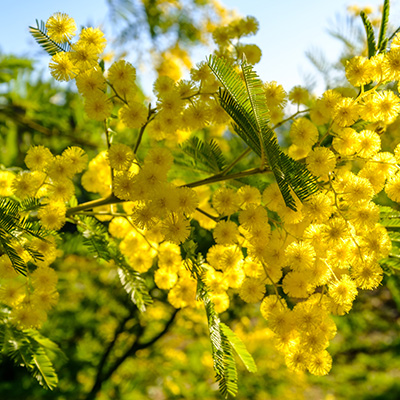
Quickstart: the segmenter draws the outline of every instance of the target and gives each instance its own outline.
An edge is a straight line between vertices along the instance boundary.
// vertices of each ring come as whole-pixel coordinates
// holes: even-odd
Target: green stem
[[[187,187],[191,188],[213,183],[223,181],[242,178],[242,177],[254,175],[260,173],[271,172],[262,168],[255,168],[248,170],[228,175],[224,175],[218,174],[202,180],[193,182],[188,184],[181,185],[180,187]],[[114,204],[123,202],[126,200],[122,200],[112,194],[105,198],[98,199],[84,203],[75,207],[69,208],[66,213],[66,218],[76,213],[97,207],[101,206]]]
[[[213,183],[234,179],[238,179],[243,177],[248,176],[254,175],[260,173],[270,172],[272,171],[259,167],[257,168],[256,168],[240,172],[229,175],[224,175],[218,174],[208,178],[180,186],[183,187],[187,187],[191,188]]]
[[[141,128],[140,127],[139,135],[136,142],[134,149],[134,155],[136,156],[138,149],[141,143],[142,139],[145,129],[150,121],[151,121],[151,115],[156,111],[153,109],[151,109],[151,104],[149,104],[148,111],[148,115],[147,120]]]
[[[250,148],[248,148],[243,152],[224,169],[221,172],[222,175],[224,175],[228,172],[238,163],[253,150]]]
[[[282,125],[286,122],[294,118],[298,115],[302,113],[309,112],[310,110],[311,109],[307,109],[305,110],[300,110],[295,113],[289,117],[283,120],[278,123],[273,127],[272,126],[272,130],[274,130],[278,127]]]
[[[97,207],[105,205],[108,205],[123,202],[124,200],[119,199],[119,198],[112,194],[111,195],[105,198],[98,199],[84,203],[75,207],[72,207],[68,209],[66,213],[66,217],[68,217],[78,212]]]
[[[201,213],[211,219],[215,221],[216,222],[220,221],[219,220],[219,218],[214,216],[199,208],[196,208],[196,212],[197,211]]]

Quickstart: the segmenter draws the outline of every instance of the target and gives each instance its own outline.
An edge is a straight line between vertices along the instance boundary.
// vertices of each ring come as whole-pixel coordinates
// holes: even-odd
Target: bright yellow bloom
[[[227,293],[220,293],[216,294],[211,292],[210,297],[214,305],[214,308],[217,313],[221,313],[225,311],[229,308],[230,302],[229,297]]]
[[[154,281],[155,283],[160,289],[169,290],[175,285],[178,280],[178,276],[176,273],[171,271],[167,269],[157,269],[154,274]]]
[[[357,87],[360,86],[365,85],[372,80],[373,69],[370,60],[361,56],[357,56],[347,61],[346,68],[346,76],[350,84]]]
[[[162,232],[165,236],[165,239],[173,243],[179,244],[185,241],[188,237],[190,233],[190,221],[182,217],[175,216],[171,215],[164,220],[162,226]]]
[[[79,74],[76,78],[76,83],[79,93],[86,97],[95,96],[101,91],[104,92],[106,88],[106,83],[105,79],[101,70],[97,69],[91,69]]]
[[[75,168],[73,162],[70,158],[65,157],[65,155],[57,155],[50,160],[46,165],[45,171],[50,178],[54,181],[62,179],[67,179],[72,178],[75,172]]]
[[[92,46],[95,50],[97,54],[99,54],[103,52],[105,48],[106,44],[106,40],[104,36],[104,33],[98,28],[88,27],[90,28],[83,28],[81,31],[79,41],[80,42],[87,46]]]
[[[388,181],[385,187],[385,191],[388,197],[392,200],[396,202],[400,202],[400,174],[396,174],[395,176],[388,180]]]
[[[384,69],[385,73],[387,73],[390,78],[390,80],[400,80],[400,48],[396,48],[386,53],[386,55],[384,63]]]
[[[242,226],[250,231],[255,230],[263,226],[268,225],[268,214],[265,208],[261,206],[251,205],[245,209],[239,212],[239,221]]]
[[[150,150],[144,160],[144,164],[155,165],[163,169],[168,170],[171,168],[174,159],[170,151],[166,148],[159,147],[155,147],[151,149]]]
[[[65,216],[66,210],[65,206],[61,203],[50,203],[40,208],[38,212],[38,217],[43,225],[46,229],[55,230],[59,230],[64,225],[65,221]]]
[[[70,58],[74,65],[78,68],[81,73],[88,70],[95,66],[96,66],[98,59],[98,55],[95,48],[84,43],[79,41],[72,46],[72,50],[70,52]]]
[[[98,94],[86,97],[86,99],[84,107],[85,111],[89,118],[99,121],[103,121],[111,116],[111,113],[113,106],[111,102],[106,94],[102,92],[98,93]]]
[[[383,121],[387,124],[393,123],[398,116],[400,112],[400,99],[393,91],[385,90],[380,92],[375,98],[375,102],[376,118]]]
[[[314,249],[312,245],[307,242],[303,241],[294,241],[287,247],[285,252],[287,263],[293,270],[300,272],[305,272],[310,269],[314,262],[316,254]]]
[[[354,280],[357,286],[361,289],[367,290],[371,290],[377,288],[381,282],[383,278],[383,271],[378,262],[367,260],[354,266],[351,271],[351,276]]]
[[[264,296],[265,292],[265,284],[262,280],[255,278],[251,278],[247,277],[244,281],[242,285],[239,290],[239,295],[244,302],[249,303],[256,303],[262,300]]]
[[[298,348],[296,348],[296,349],[285,354],[285,362],[289,370],[296,371],[304,371],[306,370],[310,360],[310,355],[305,350]]]
[[[37,178],[41,178],[32,173],[27,173],[25,172],[15,177],[11,184],[11,187],[14,195],[21,199],[24,199],[28,197],[34,197],[37,193],[40,187],[41,183],[43,183],[43,178],[41,181]]]
[[[245,185],[240,187],[237,193],[240,199],[240,203],[242,208],[247,208],[248,205],[252,204],[259,205],[261,202],[261,194],[258,188],[249,185]]]
[[[305,298],[309,295],[313,288],[310,284],[311,278],[311,273],[302,271],[303,272],[293,271],[286,274],[282,282],[282,286],[283,290],[288,296],[296,298]]]
[[[109,69],[107,79],[119,94],[124,88],[131,88],[135,87],[136,73],[136,69],[128,62],[124,60],[120,60],[113,63]]]
[[[127,105],[123,106],[119,111],[119,116],[122,121],[128,128],[135,129],[139,128],[146,122],[148,114],[147,108],[140,102],[132,101]]]
[[[300,147],[310,147],[315,144],[318,139],[319,134],[317,128],[311,121],[306,118],[302,117],[295,120],[292,125],[290,129],[290,135],[292,142],[296,145]]]
[[[120,143],[112,143],[108,151],[108,156],[110,167],[119,170],[128,170],[134,158],[133,151],[130,147],[124,144]]]
[[[70,52],[59,52],[52,56],[49,66],[51,75],[58,81],[68,81],[74,78],[77,74],[79,70],[72,61]]]
[[[25,157],[25,163],[28,168],[32,171],[43,171],[48,163],[50,162],[53,157],[49,149],[43,146],[39,145],[37,146],[31,146],[28,151]]]
[[[308,155],[306,161],[307,167],[314,175],[326,180],[329,173],[333,171],[336,165],[336,159],[334,153],[328,149],[324,147],[315,147]]]
[[[74,195],[75,187],[72,181],[68,179],[62,179],[60,180],[56,180],[49,184],[48,185],[48,197],[53,201],[63,201],[61,202],[68,201]]]
[[[231,245],[236,243],[239,235],[238,227],[234,222],[230,221],[219,221],[214,229],[213,234],[215,240],[217,244],[226,245]]]
[[[49,37],[56,42],[63,43],[68,41],[75,35],[76,27],[75,20],[64,13],[57,12],[48,19],[46,23],[46,29],[47,27]]]
[[[350,304],[353,302],[357,294],[357,287],[355,282],[351,279],[349,275],[343,275],[341,279],[332,281],[328,286],[329,288],[329,294],[333,301],[339,305]]]
[[[270,314],[276,310],[280,311],[284,311],[287,310],[287,306],[285,300],[281,298],[276,295],[267,295],[263,300],[260,307],[260,311],[263,317],[267,320],[269,319]]]
[[[71,161],[73,167],[74,173],[79,173],[83,171],[85,169],[88,162],[88,156],[84,151],[82,148],[75,146],[71,146],[69,147],[63,151],[62,156],[63,157]]]
[[[58,277],[56,272],[52,268],[46,266],[38,267],[30,276],[31,282],[36,292],[51,292],[55,290],[56,285],[58,281]]]
[[[230,215],[234,213],[238,210],[239,206],[239,199],[236,191],[232,189],[224,188],[220,188],[213,194],[212,203],[215,210],[221,215]]]
[[[307,89],[300,86],[294,86],[290,91],[288,97],[291,102],[297,104],[307,104],[307,103],[309,99],[310,95]]]
[[[310,218],[314,222],[321,223],[326,221],[332,214],[334,210],[332,203],[332,199],[328,196],[322,193],[318,193],[314,195],[309,197],[303,204],[303,212],[306,218]]]
[[[381,142],[380,137],[376,132],[369,130],[364,130],[359,132],[357,136],[358,143],[357,150],[357,156],[364,158],[370,158],[380,150],[381,146]]]
[[[0,196],[11,196],[13,192],[12,185],[13,182],[15,178],[15,176],[12,172],[5,170],[1,170],[0,173]]]
[[[333,117],[335,122],[341,127],[346,127],[352,125],[359,117],[359,106],[355,102],[353,98],[345,97],[337,102],[333,112]]]
[[[265,95],[267,104],[269,108],[277,107],[282,108],[286,105],[286,97],[287,95],[282,85],[278,85],[276,81],[272,81],[270,82],[266,82],[263,87],[263,88]]]
[[[328,352],[324,350],[316,354],[311,355],[310,359],[307,366],[308,369],[311,374],[319,376],[327,375],[329,372],[331,368],[332,364],[332,359]]]

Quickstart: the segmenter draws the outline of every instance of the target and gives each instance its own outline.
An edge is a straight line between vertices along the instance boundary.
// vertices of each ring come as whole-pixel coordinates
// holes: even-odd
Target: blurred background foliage
[[[74,235],[74,227],[67,223],[61,233],[63,242],[58,259],[53,266],[58,271],[60,300],[40,332],[59,345],[64,355],[53,360],[59,377],[59,386],[52,391],[45,391],[35,382],[24,368],[15,367],[13,362],[0,354],[0,398],[9,400],[66,399],[131,400],[198,399],[208,400],[220,398],[214,378],[206,318],[203,308],[175,310],[167,303],[165,293],[153,286],[150,293],[155,300],[146,313],[139,313],[122,287],[113,264],[97,261],[87,251],[80,236]],[[231,307],[220,316],[246,344],[258,367],[258,373],[250,374],[239,361],[239,399],[270,400],[333,399],[400,399],[400,276],[386,276],[383,285],[377,290],[360,294],[350,314],[335,320],[339,331],[330,348],[334,361],[330,375],[321,378],[288,371],[281,355],[275,350],[272,336],[259,312],[258,306],[232,301]],[[0,57],[0,168],[24,168],[25,153],[31,145],[45,144],[56,155],[70,145],[78,145],[86,150],[91,158],[106,146],[101,124],[85,118],[81,98],[72,87],[56,85],[53,81],[33,75],[35,62],[4,53]],[[137,44],[146,36],[154,54],[169,52],[168,58],[176,57],[190,66],[190,53],[196,45],[207,43],[203,23],[212,21],[213,4],[205,0],[185,1],[185,13],[172,2],[151,0],[140,2],[125,0],[108,0],[110,16],[117,27],[117,41],[124,52],[143,51]],[[343,60],[366,46],[357,32],[346,36],[350,29],[339,27],[333,34],[344,43]],[[328,88],[343,81],[343,75],[333,82],[328,79],[331,71],[341,69],[336,65],[326,65],[314,54],[310,54],[318,70],[327,77],[326,84]],[[394,123],[390,128],[392,137],[399,133]],[[123,139],[129,144],[129,134]]]

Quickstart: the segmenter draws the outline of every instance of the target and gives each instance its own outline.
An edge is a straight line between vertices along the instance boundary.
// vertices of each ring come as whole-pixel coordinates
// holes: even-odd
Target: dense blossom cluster
[[[318,376],[329,373],[332,361],[327,349],[337,330],[331,315],[343,315],[349,312],[359,290],[370,290],[379,286],[384,275],[379,261],[390,253],[391,243],[387,231],[379,223],[380,211],[373,198],[383,190],[394,203],[400,201],[400,146],[392,153],[381,150],[381,134],[400,114],[400,98],[389,82],[400,80],[400,35],[395,36],[390,51],[369,58],[357,56],[347,62],[345,72],[351,87],[326,90],[320,98],[314,98],[305,88],[295,87],[288,93],[276,82],[265,82],[264,90],[272,124],[288,126],[289,155],[305,165],[318,179],[319,192],[311,196],[303,203],[297,202],[297,212],[286,206],[277,184],[270,179],[265,191],[250,185],[234,186],[183,182],[169,179],[177,146],[193,132],[206,128],[219,140],[229,121],[217,100],[218,83],[205,63],[191,70],[191,79],[174,81],[165,71],[155,82],[156,107],[146,104],[138,94],[135,68],[124,60],[118,60],[104,71],[97,61],[107,42],[99,29],[82,29],[78,42],[71,44],[71,51],[56,53],[50,64],[52,75],[61,82],[75,78],[78,90],[85,100],[85,110],[89,118],[115,124],[109,117],[118,116],[118,126],[130,129],[138,136],[135,148],[118,142],[118,134],[108,144],[108,148],[90,161],[79,182],[85,190],[110,199],[108,204],[69,207],[74,194],[73,177],[86,168],[87,157],[81,148],[71,147],[55,157],[44,146],[34,146],[27,153],[25,162],[30,171],[15,176],[10,172],[1,172],[2,196],[37,197],[43,202],[37,216],[46,229],[59,230],[68,218],[73,222],[74,212],[93,210],[100,220],[109,220],[108,228],[128,262],[138,273],[145,273],[154,267],[154,283],[161,289],[168,291],[168,300],[176,308],[196,305],[196,281],[187,268],[180,247],[191,235],[191,220],[197,220],[201,227],[212,232],[214,241],[205,255],[203,279],[218,313],[229,309],[231,295],[237,293],[245,303],[260,303],[261,314],[267,320],[278,350],[284,353],[287,366],[294,371],[307,370]],[[26,278],[34,290],[30,297],[13,273],[6,256],[1,256],[0,269],[6,271],[7,284],[2,286],[1,301],[14,308],[15,318],[25,326],[36,325],[43,319],[40,313],[56,300],[56,275],[48,266],[56,256],[55,241],[35,243],[47,260]],[[256,32],[259,26],[254,18],[248,17],[216,29],[212,35],[218,47],[216,54],[236,61],[245,53],[250,63],[259,62],[261,53],[257,46],[239,44],[238,39]],[[66,14],[56,14],[47,21],[48,35],[58,42],[70,41],[75,32],[75,23]],[[142,160],[137,154],[143,134],[150,138],[151,148]],[[298,111],[290,118],[285,117],[285,107],[288,101],[298,106]]]

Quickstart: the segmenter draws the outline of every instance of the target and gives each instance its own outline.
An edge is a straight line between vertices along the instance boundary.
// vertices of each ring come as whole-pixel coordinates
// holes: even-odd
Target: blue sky
[[[231,8],[236,8],[241,15],[253,15],[260,21],[260,31],[255,37],[246,41],[258,44],[264,54],[262,60],[255,68],[257,72],[264,81],[275,80],[280,83],[288,90],[294,85],[304,83],[304,77],[314,71],[311,65],[305,56],[307,50],[318,48],[324,51],[330,60],[336,61],[341,48],[338,42],[329,36],[327,29],[334,24],[335,18],[338,14],[344,15],[347,6],[352,4],[377,7],[382,4],[383,0],[274,0],[223,0],[222,3]],[[53,13],[57,11],[66,12],[76,20],[77,25],[96,26],[107,23],[107,13],[108,9],[105,0],[71,0],[65,1],[51,0],[22,0],[16,1],[2,0],[2,11],[0,15],[0,51],[4,53],[12,52],[19,55],[25,55],[38,58],[42,52],[30,36],[27,26],[35,24],[35,19],[45,20]],[[390,22],[396,26],[400,26],[400,0],[392,0]],[[197,62],[204,60],[206,54],[202,54]]]

